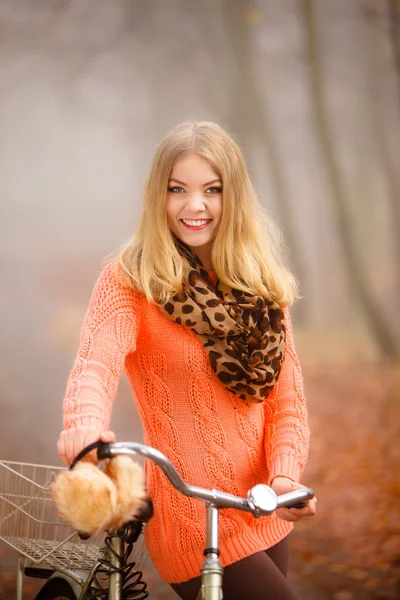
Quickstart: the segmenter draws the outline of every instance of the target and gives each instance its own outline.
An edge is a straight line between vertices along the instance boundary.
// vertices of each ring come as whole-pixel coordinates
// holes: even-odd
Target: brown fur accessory
[[[119,528],[125,523],[135,518],[144,502],[146,497],[144,474],[142,467],[126,456],[118,456],[107,461],[103,470],[89,462],[79,462],[70,470],[62,471],[51,486],[52,495],[61,517],[64,520],[80,533],[91,534],[111,528]]]

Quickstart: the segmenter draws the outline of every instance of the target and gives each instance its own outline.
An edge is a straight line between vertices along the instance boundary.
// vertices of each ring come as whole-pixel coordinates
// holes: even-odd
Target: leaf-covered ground
[[[400,401],[398,369],[386,364],[369,362],[326,369],[322,372],[308,372],[306,378],[312,437],[309,463],[303,481],[316,490],[318,512],[315,519],[299,522],[292,538],[292,578],[303,592],[304,598],[347,600],[400,599]]]
[[[344,366],[326,367],[306,365],[304,369],[312,435],[309,462],[302,482],[315,488],[318,499],[316,517],[297,524],[292,539],[291,578],[302,600],[392,600],[400,598],[400,426],[399,370],[390,365],[380,362],[348,363]],[[10,600],[14,597],[15,583],[14,567],[15,555],[4,546],[0,546],[0,600]],[[166,600],[176,598],[169,587],[161,582],[149,564],[145,573],[154,600]],[[24,600],[33,598],[38,585],[37,581],[26,579]]]

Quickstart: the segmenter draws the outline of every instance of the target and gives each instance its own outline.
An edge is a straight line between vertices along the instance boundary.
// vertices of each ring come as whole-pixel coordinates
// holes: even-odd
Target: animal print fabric
[[[181,325],[191,328],[198,336],[207,353],[212,368],[226,388],[241,399],[257,403],[265,400],[276,384],[284,358],[286,336],[283,311],[277,303],[230,287],[218,280],[215,285],[200,261],[187,246],[180,242],[176,246],[187,262],[187,269],[184,276],[183,289],[160,307],[166,317]]]

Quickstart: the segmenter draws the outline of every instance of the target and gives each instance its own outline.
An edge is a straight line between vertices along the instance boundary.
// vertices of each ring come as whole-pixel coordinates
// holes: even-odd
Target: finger
[[[314,500],[310,500],[309,504],[305,507],[300,509],[296,508],[286,508],[288,507],[281,508],[276,511],[279,517],[286,521],[293,522],[300,520],[301,518],[314,516],[316,511],[315,504]]]
[[[292,513],[290,509],[286,508],[280,508],[282,509],[277,509],[276,512],[279,518],[286,521],[290,522],[294,522],[298,520],[298,517],[294,514]]]
[[[317,502],[316,498],[311,498],[313,499],[310,499],[306,507],[303,508],[307,509],[306,512],[307,514],[304,516],[313,516],[316,512],[316,502]],[[300,509],[303,510],[305,509]]]
[[[111,431],[107,431],[102,434],[95,428],[83,428],[78,430],[65,430],[61,432],[59,439],[57,443],[57,448],[61,459],[65,464],[70,465],[78,454],[86,447],[92,443],[101,439],[104,441],[111,442],[115,441],[115,434]],[[96,463],[98,462],[97,454],[95,450],[81,459]]]
[[[315,510],[315,506],[311,506],[309,505],[301,509],[299,509],[293,508],[289,509],[293,515],[294,516],[298,519],[305,517],[314,516],[316,511]]]
[[[317,500],[316,498],[309,500],[309,508],[311,508],[315,515],[316,509],[316,504]]]
[[[74,453],[73,438],[72,434],[69,430],[62,433],[64,433],[65,453],[66,458],[66,462],[69,466],[72,462],[74,457]]]
[[[74,460],[78,455],[90,442],[91,436],[91,432],[85,429],[86,430],[82,430],[76,431],[73,437],[73,455],[72,460]],[[86,455],[80,460],[85,461],[89,461],[93,459],[88,455]]]
[[[59,438],[57,442],[57,451],[59,456],[61,460],[64,464],[68,464],[68,459],[67,459],[65,443],[64,436],[62,435],[62,431]]]
[[[73,462],[80,451],[83,447],[84,439],[84,434],[80,429],[79,431],[71,432],[71,463]]]
[[[101,441],[105,442],[106,443],[110,443],[115,442],[116,438],[115,433],[112,431],[108,430],[101,433],[100,436]]]
[[[86,432],[81,444],[81,448],[80,451],[91,444],[99,440],[99,432],[91,430]],[[82,460],[90,462],[97,464],[98,460],[97,455],[97,451],[93,450],[84,456]]]

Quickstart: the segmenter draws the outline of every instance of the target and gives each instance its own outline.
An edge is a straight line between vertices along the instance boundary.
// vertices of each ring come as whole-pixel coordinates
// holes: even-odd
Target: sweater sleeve
[[[127,354],[135,350],[144,298],[141,294],[123,285],[117,275],[117,263],[113,262],[104,268],[95,285],[81,331],[79,349],[69,378],[63,403],[64,429],[76,429],[82,427],[94,427],[102,431],[109,427],[112,406]]]
[[[284,315],[286,330],[286,344],[285,357],[279,377],[270,402],[268,398],[265,402],[266,430],[265,444],[270,484],[276,476],[284,476],[298,482],[307,461],[309,441],[309,431],[307,419],[307,411],[303,387],[303,380],[300,365],[294,346],[292,328],[289,310],[285,307]]]

